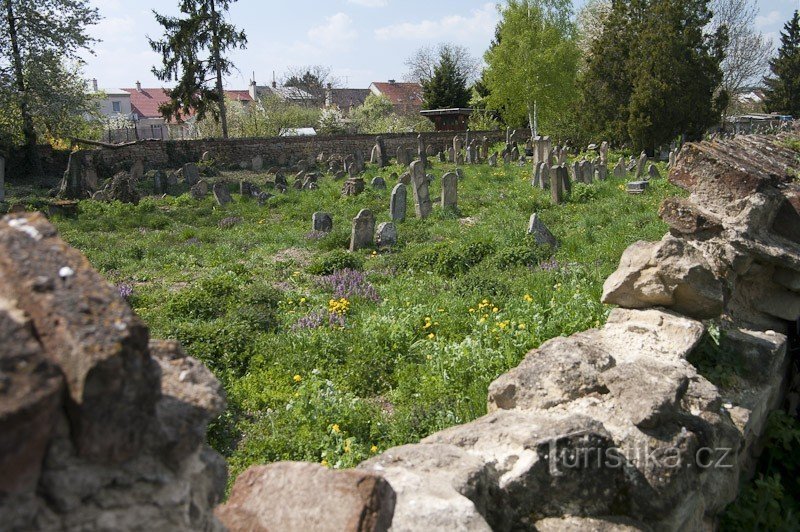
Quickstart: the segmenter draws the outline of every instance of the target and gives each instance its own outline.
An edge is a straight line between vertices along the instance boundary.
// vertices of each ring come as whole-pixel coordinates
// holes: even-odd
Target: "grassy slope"
[[[553,336],[564,335],[602,324],[609,309],[599,303],[603,280],[615,269],[622,251],[635,240],[658,240],[667,228],[656,216],[661,199],[679,192],[664,180],[655,181],[646,195],[628,196],[616,180],[580,187],[567,204],[552,207],[547,193],[530,187],[529,167],[465,167],[466,177],[459,184],[459,213],[442,213],[438,206],[429,220],[415,220],[409,189],[409,219],[399,226],[399,245],[391,252],[358,252],[369,283],[377,289],[381,302],[350,295],[345,327],[291,330],[293,323],[313,312],[326,312],[333,292],[307,270],[309,263],[339,260],[330,250],[347,248],[351,220],[361,208],[371,208],[379,221],[389,221],[388,206],[394,168],[368,170],[368,174],[385,176],[389,188],[346,199],[340,196],[341,183],[324,177],[318,191],[292,191],[271,199],[265,208],[236,196],[234,203],[220,209],[211,198],[196,203],[187,196],[143,200],[138,206],[81,202],[79,217],[54,219],[64,238],[84,253],[113,282],[133,285],[132,305],[151,328],[151,336],[180,339],[189,353],[207,363],[223,382],[228,393],[229,409],[211,428],[211,443],[229,458],[233,475],[252,463],[286,459],[313,460],[345,468],[388,446],[411,442],[440,429],[484,414],[487,386],[495,377],[519,363],[527,351]],[[547,258],[547,250],[536,249],[524,233],[530,213],[537,212],[562,244],[543,268],[536,265]],[[333,214],[335,231],[322,239],[309,235],[311,214],[318,209]],[[451,166],[435,162],[431,197],[439,197],[441,177]],[[266,176],[245,172],[225,174],[225,179],[263,182]],[[218,226],[219,220],[238,215],[244,221],[227,229]]]

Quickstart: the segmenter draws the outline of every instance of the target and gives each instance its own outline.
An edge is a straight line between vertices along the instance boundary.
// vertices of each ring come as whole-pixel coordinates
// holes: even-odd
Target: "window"
[[[112,111],[116,113],[120,113],[121,111],[121,103],[118,101],[112,101]]]

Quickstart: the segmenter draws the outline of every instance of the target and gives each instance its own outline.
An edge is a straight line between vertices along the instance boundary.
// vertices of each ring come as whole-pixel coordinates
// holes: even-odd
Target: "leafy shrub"
[[[196,284],[180,291],[166,302],[166,312],[169,317],[179,319],[216,319],[226,314],[228,297],[239,291],[240,280],[228,271],[224,274],[199,280]]]
[[[575,203],[586,203],[597,198],[598,194],[598,189],[590,184],[576,182],[572,184],[572,189],[569,195],[568,201]]]
[[[333,250],[318,257],[308,266],[307,271],[312,274],[317,275],[329,275],[338,270],[350,269],[353,270],[361,270],[363,267],[363,259],[357,255],[341,250]]]
[[[518,245],[505,248],[501,250],[493,257],[492,261],[498,268],[503,269],[515,266],[530,266],[536,264],[538,258],[535,249],[524,245]]]
[[[504,297],[508,295],[509,291],[509,286],[506,282],[501,280],[502,275],[494,269],[482,270],[473,270],[458,280],[456,286],[456,292],[461,296],[466,297],[476,295],[480,297]]]

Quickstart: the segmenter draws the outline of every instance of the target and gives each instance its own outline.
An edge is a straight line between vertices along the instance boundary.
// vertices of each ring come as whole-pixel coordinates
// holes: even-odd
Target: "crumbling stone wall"
[[[752,469],[768,413],[779,406],[785,393],[789,363],[785,332],[800,313],[800,189],[796,180],[797,156],[779,137],[747,137],[685,146],[669,178],[690,192],[689,198],[666,201],[660,212],[671,230],[660,242],[631,245],[604,286],[604,301],[618,305],[603,327],[548,341],[490,385],[486,417],[430,435],[420,443],[390,449],[349,471],[332,471],[315,464],[283,463],[252,467],[237,479],[228,501],[214,509],[224,489],[224,462],[203,444],[206,421],[223,407],[222,390],[205,367],[182,353],[176,343],[149,341],[146,329],[79,253],[67,247],[41,215],[11,215],[0,221],[0,329],[4,347],[0,360],[0,523],[11,529],[51,529],[288,530],[710,530],[718,513],[736,496],[740,475]],[[738,354],[744,368],[736,389],[719,389],[689,361],[706,334],[708,317],[718,319],[726,331],[720,348]]]

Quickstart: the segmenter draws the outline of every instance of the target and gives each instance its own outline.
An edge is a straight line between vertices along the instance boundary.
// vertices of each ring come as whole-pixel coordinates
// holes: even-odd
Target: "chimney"
[[[254,79],[250,81],[249,88],[249,92],[250,96],[254,101],[257,97],[257,85],[255,80]]]
[[[272,83],[272,87],[275,88],[277,87],[277,84],[275,80],[273,80]]]
[[[388,82],[388,83],[393,84],[397,81],[393,79],[389,79]]]
[[[96,78],[93,78],[92,81],[93,92],[98,92],[98,82]]]
[[[138,81],[136,81],[136,88],[137,92],[142,92],[141,87],[141,83]]]

